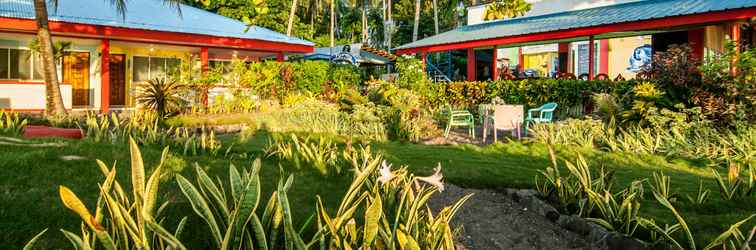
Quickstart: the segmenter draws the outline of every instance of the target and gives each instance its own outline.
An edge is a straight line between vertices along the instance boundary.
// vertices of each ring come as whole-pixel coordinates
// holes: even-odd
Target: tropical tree
[[[415,10],[413,27],[412,42],[416,41],[418,36],[418,32],[419,26],[420,16],[421,0],[415,0]]]
[[[66,113],[62,98],[55,60],[55,54],[50,30],[49,28],[48,13],[46,0],[34,0],[35,18],[37,25],[37,43],[42,61],[43,69],[43,75],[45,80],[46,94],[46,102],[45,115],[65,115]],[[126,0],[108,0],[115,6],[118,13],[125,18],[126,8]],[[179,6],[182,0],[161,0],[174,7],[180,12]],[[58,4],[58,0],[51,0],[52,5],[57,8]]]
[[[532,9],[532,5],[524,0],[500,0],[493,3],[486,8],[485,17],[486,21],[503,19],[508,17],[511,18],[521,16]]]
[[[287,29],[287,33],[286,31],[287,36],[291,36],[291,32],[292,32],[294,18],[296,15],[296,11],[298,3],[298,0],[292,0],[292,3],[289,15]]]

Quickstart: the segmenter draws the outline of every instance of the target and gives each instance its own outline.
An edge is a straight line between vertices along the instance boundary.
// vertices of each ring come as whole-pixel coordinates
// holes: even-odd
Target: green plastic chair
[[[455,126],[460,127],[467,127],[469,133],[473,139],[475,138],[474,129],[474,116],[469,111],[465,110],[454,110],[449,104],[445,105],[448,116],[448,120],[444,135],[447,139],[451,128]]]
[[[524,131],[526,137],[527,136],[529,127],[530,124],[549,123],[553,122],[554,112],[559,104],[551,102],[552,103],[547,103],[539,107],[540,108],[529,109],[527,113],[527,117],[525,120],[525,127]]]

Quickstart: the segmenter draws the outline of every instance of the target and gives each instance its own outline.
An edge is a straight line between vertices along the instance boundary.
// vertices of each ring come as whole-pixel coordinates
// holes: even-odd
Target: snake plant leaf
[[[238,200],[237,199],[240,195],[241,191],[242,181],[239,173],[235,165],[231,164],[229,168],[229,175],[231,194],[234,201]]]
[[[253,213],[250,220],[253,232],[254,232],[254,236],[256,240],[260,250],[266,250],[268,249],[266,235],[264,230],[263,225],[257,215]]]
[[[134,198],[137,202],[141,200],[143,196],[145,187],[145,172],[144,165],[141,153],[134,139],[130,137],[129,140],[131,156],[131,170],[132,186],[134,194]]]
[[[79,250],[91,250],[90,246],[85,243],[84,242],[79,236],[63,229],[59,229],[63,234],[69,241],[74,247],[74,249]]]
[[[149,217],[149,215],[145,215],[146,219],[145,219],[147,227],[154,232],[162,239],[171,246],[171,248],[177,249],[186,250],[186,248],[177,238],[164,228],[155,222],[153,218]]]
[[[678,223],[683,230],[688,240],[689,245],[689,249],[696,249],[695,240],[687,224],[683,218],[669,201],[656,192],[652,192],[654,196],[659,203],[670,210],[673,214],[678,222]]]
[[[195,166],[195,170],[197,174],[197,178],[200,186],[209,193],[210,198],[213,200],[213,204],[217,205],[217,209],[220,210],[223,220],[226,221],[229,219],[229,209],[226,204],[227,202],[224,195],[220,191],[213,181],[201,167],[197,164]]]
[[[46,228],[36,235],[30,240],[27,242],[23,248],[23,250],[31,250],[34,246],[36,243],[41,237],[48,229]]]
[[[293,176],[289,176],[287,179],[286,184],[279,183],[278,192],[278,198],[279,204],[283,213],[284,229],[285,233],[286,241],[293,245],[293,249],[300,250],[306,250],[306,245],[299,234],[297,234],[294,228],[290,206],[286,192],[286,188],[290,186],[293,180]]]
[[[378,232],[379,228],[379,221],[381,217],[383,208],[380,196],[376,195],[373,202],[367,210],[365,214],[365,220],[363,245],[363,249],[368,249],[372,244]]]
[[[144,199],[143,203],[142,212],[145,216],[153,217],[153,213],[157,202],[157,195],[159,186],[160,178],[162,171],[162,165],[159,165],[155,170],[150,177],[147,182]]]
[[[223,241],[221,249],[237,249],[241,247],[244,229],[257,207],[260,195],[259,175],[256,175],[257,171],[253,169],[251,178],[244,185],[233,215],[229,224],[229,230],[226,231]],[[255,168],[259,169],[259,163]]]
[[[220,248],[222,244],[221,232],[216,221],[214,216],[207,203],[207,202],[199,192],[187,179],[180,175],[176,175],[176,179],[179,186],[182,191],[186,197],[190,202],[194,211],[203,219],[210,228],[211,234],[215,243]]]

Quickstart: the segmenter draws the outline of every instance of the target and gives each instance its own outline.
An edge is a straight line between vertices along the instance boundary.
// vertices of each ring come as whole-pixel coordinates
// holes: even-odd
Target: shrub
[[[363,80],[361,74],[360,70],[358,67],[351,65],[345,65],[331,64],[328,74],[329,74],[330,86],[338,91],[342,91],[349,88],[355,88],[360,86]]]
[[[429,82],[423,69],[422,61],[412,58],[398,57],[396,64],[398,76],[396,80],[396,84],[401,88],[409,89],[420,92],[425,91],[429,83]]]
[[[176,111],[182,106],[183,102],[179,95],[185,90],[185,85],[178,82],[172,79],[162,78],[156,78],[146,82],[146,83],[138,86],[136,99],[139,104],[146,108],[155,112],[159,119],[163,119],[171,112]]]
[[[294,80],[298,90],[312,93],[317,95],[322,94],[324,90],[323,86],[329,81],[329,63],[324,61],[312,61],[307,60],[296,63],[293,63],[294,70]]]
[[[21,119],[18,113],[11,112],[7,112],[4,110],[0,110],[0,135],[19,136],[23,134],[24,127],[27,125],[28,121],[27,119]]]

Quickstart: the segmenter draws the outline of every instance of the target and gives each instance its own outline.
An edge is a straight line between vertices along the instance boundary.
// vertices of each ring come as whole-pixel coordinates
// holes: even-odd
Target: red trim
[[[467,51],[467,80],[470,81],[475,81],[476,79],[476,61],[475,52],[473,48],[468,48]]]
[[[97,25],[72,23],[56,21],[49,21],[49,27],[55,35],[69,35],[75,37],[83,37],[106,38],[112,40],[146,42],[181,45],[208,46],[223,48],[236,48],[265,51],[275,51],[301,53],[309,53],[314,51],[313,46],[275,42],[252,39],[233,38],[196,34],[139,29],[115,27]],[[6,30],[30,33],[36,33],[36,24],[34,20],[28,19],[24,19],[0,17],[0,30]]]
[[[101,76],[101,112],[104,113],[108,112],[109,108],[110,88],[110,49],[109,51],[110,44],[110,40],[106,39],[101,40],[100,50],[101,54],[100,56],[101,60],[100,70]]]
[[[609,40],[607,39],[603,39],[599,41],[600,51],[600,53],[599,58],[600,56],[599,65],[599,73],[602,74],[609,74],[608,69],[609,71]]]
[[[588,69],[588,78],[589,80],[593,80],[595,76],[595,50],[596,45],[595,43],[594,36],[590,36],[589,40]]]
[[[733,43],[739,46],[737,48],[735,51],[735,56],[732,60],[730,68],[730,72],[733,76],[737,75],[738,70],[736,66],[736,63],[740,54],[740,41],[741,36],[740,23],[735,22],[731,24],[730,31],[730,37]]]
[[[492,72],[491,79],[494,81],[498,80],[499,76],[498,65],[498,50],[497,46],[495,46],[493,47],[492,58]]]
[[[283,53],[281,52],[280,52],[276,54],[276,60],[279,62],[283,62],[285,61],[285,57]]]
[[[703,24],[746,19],[756,16],[756,7],[688,15],[645,20],[595,26],[529,34],[460,42],[455,42],[444,44],[397,50],[397,54],[408,54],[423,50],[429,52],[464,49],[469,48],[530,42],[562,39],[616,32],[646,30]]]
[[[8,84],[27,85],[45,85],[45,82],[27,81],[15,81],[11,80],[9,81],[0,81],[0,85]],[[70,83],[59,83],[62,85],[70,85]]]

